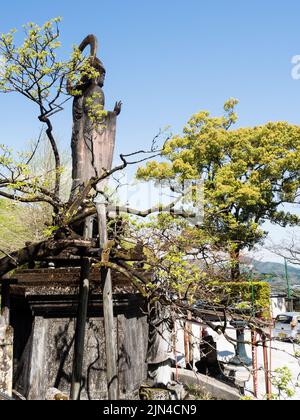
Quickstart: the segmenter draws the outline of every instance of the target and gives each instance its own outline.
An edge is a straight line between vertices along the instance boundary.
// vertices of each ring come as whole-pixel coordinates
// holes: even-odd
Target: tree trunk
[[[59,152],[56,141],[55,140],[53,134],[53,128],[50,119],[45,116],[41,115],[39,118],[39,120],[47,125],[47,128],[46,133],[51,145],[55,161],[55,184],[54,193],[56,200],[59,200],[60,193],[61,171],[61,161]],[[54,210],[57,216],[58,211],[59,210],[55,209]]]

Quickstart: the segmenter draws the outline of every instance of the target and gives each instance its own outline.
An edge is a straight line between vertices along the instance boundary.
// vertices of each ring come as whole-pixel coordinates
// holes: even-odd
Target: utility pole
[[[285,273],[287,284],[287,288],[288,306],[288,311],[292,312],[293,310],[293,305],[291,289],[289,277],[288,270],[288,263],[286,258],[284,258],[285,266]]]

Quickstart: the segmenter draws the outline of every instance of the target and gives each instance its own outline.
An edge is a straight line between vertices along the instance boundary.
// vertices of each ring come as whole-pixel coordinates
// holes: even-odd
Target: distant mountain
[[[253,265],[256,272],[260,274],[265,274],[271,277],[273,277],[286,280],[285,268],[284,264],[277,263],[271,262],[266,262],[254,261]],[[300,267],[298,268],[294,266],[288,266],[288,275],[292,284],[300,284]]]
[[[282,290],[286,291],[287,287],[287,283],[285,271],[285,265],[283,264],[271,262],[263,262],[254,260],[250,262],[252,263],[254,272],[263,276],[266,281],[270,282],[271,286],[273,290]],[[289,265],[288,270],[289,282],[292,287],[296,286],[300,286],[300,265],[299,268]]]

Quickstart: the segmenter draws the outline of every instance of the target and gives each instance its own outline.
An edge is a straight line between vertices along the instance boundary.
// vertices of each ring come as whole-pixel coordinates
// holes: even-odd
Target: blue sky
[[[101,46],[99,55],[108,70],[105,88],[108,108],[112,108],[115,100],[122,100],[124,104],[118,127],[117,148],[118,152],[127,152],[146,147],[160,128],[171,125],[173,133],[178,133],[192,114],[205,108],[216,114],[222,112],[222,104],[231,96],[239,99],[239,125],[256,125],[271,120],[286,120],[300,125],[300,82],[291,79],[292,57],[300,53],[300,2],[295,0],[270,0],[245,2],[238,0],[184,0],[117,0],[111,1],[91,0],[85,3],[66,0],[43,2],[35,0],[25,1],[12,0],[1,4],[0,32],[6,32],[12,28],[21,28],[22,24],[31,21],[42,23],[52,17],[62,16],[64,20],[61,26],[62,40],[66,54],[90,32],[98,36]],[[17,148],[36,137],[40,127],[36,119],[37,110],[20,97],[13,95],[0,97],[0,142]],[[71,135],[71,107],[66,107],[65,111],[54,120],[57,133],[62,145],[67,149]],[[281,238],[284,232],[274,228],[273,233]]]

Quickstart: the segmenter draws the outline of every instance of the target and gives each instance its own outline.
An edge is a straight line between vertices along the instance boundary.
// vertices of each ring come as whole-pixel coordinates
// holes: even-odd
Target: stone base
[[[69,400],[69,398],[66,394],[60,393],[62,392],[55,388],[51,388],[47,391],[46,396],[46,400],[49,401],[65,400]]]
[[[193,386],[200,387],[204,394],[210,394],[214,399],[221,400],[240,400],[240,395],[238,391],[234,387],[217,380],[213,378],[184,369],[180,369],[177,373],[176,369],[173,369],[174,378],[177,377],[179,381],[188,386]]]
[[[146,386],[142,386],[139,393],[140,395],[140,399],[145,401],[146,400],[154,401],[159,400],[183,400],[187,394],[182,384],[172,383],[166,388],[158,388]]]
[[[232,364],[224,364],[223,368],[225,376],[226,376],[235,384],[239,387],[241,388],[245,388],[245,385],[250,379],[251,374],[249,370],[243,366],[239,366]]]

